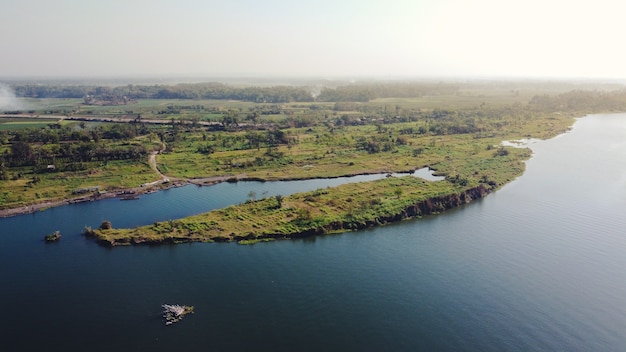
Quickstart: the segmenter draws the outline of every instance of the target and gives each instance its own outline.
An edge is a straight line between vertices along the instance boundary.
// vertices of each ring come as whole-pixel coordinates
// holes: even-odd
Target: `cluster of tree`
[[[241,134],[231,135],[225,134],[203,135],[203,140],[211,142],[198,146],[197,152],[203,154],[211,154],[218,149],[231,150],[259,149],[263,147],[272,148],[276,147],[280,145],[297,143],[297,141],[288,137],[285,132],[279,129],[273,129],[265,131],[249,131],[242,135]]]
[[[330,88],[323,88],[318,97],[317,96],[318,101],[331,102],[367,102],[377,97],[375,93],[370,87],[366,86],[355,85],[353,86],[341,86],[334,89]]]
[[[34,128],[5,131],[0,131],[0,144],[10,145],[0,156],[0,179],[8,179],[8,169],[12,167],[32,167],[33,173],[36,173],[85,170],[90,162],[105,162],[113,160],[141,160],[147,156],[148,151],[143,145],[117,145],[112,141],[129,140],[139,135],[147,133],[146,126],[135,124],[118,124],[102,125],[95,128],[89,129],[83,124],[76,126],[62,126],[58,124],[52,124],[45,128]]]
[[[375,154],[381,152],[387,152],[392,151],[399,145],[406,145],[406,137],[401,137],[395,138],[392,136],[383,134],[381,135],[373,136],[369,138],[362,137],[358,137],[356,141],[356,149],[366,151],[370,154]]]
[[[62,171],[71,170],[77,170],[76,165],[82,165],[82,163],[98,161],[105,162],[113,160],[133,160],[137,161],[142,159],[146,156],[148,152],[144,146],[138,145],[115,147],[107,144],[91,142],[63,143],[45,147],[20,141],[16,141],[11,144],[10,151],[6,150],[4,154],[0,155],[0,164],[10,167],[17,167],[32,166],[35,173]]]
[[[83,122],[80,129],[70,125],[64,126],[57,124],[51,124],[46,128],[32,128],[8,131],[0,131],[0,144],[4,144],[17,142],[50,144],[73,141],[78,142],[98,141],[102,139],[113,140],[126,140],[131,139],[139,135],[143,135],[148,133],[147,126],[140,124],[116,124],[102,125],[88,130]]]

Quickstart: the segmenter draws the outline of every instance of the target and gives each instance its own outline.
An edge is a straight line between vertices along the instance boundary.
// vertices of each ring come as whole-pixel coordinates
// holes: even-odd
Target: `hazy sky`
[[[471,76],[626,78],[625,2],[614,0],[319,0],[312,1],[254,0],[0,0],[0,77],[17,76],[68,76],[109,77],[149,75],[262,76],[309,76],[334,77]]]

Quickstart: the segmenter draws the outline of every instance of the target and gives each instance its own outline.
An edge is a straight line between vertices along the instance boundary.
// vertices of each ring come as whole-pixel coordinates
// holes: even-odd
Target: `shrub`
[[[102,222],[99,228],[102,230],[107,230],[112,228],[112,225],[110,221],[108,220],[106,220]]]

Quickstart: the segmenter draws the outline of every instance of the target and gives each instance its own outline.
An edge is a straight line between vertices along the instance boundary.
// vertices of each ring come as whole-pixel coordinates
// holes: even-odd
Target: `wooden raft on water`
[[[186,315],[195,311],[193,306],[172,305],[166,304],[162,304],[163,309],[164,307],[163,316],[165,319],[165,324],[170,325],[181,320]]]

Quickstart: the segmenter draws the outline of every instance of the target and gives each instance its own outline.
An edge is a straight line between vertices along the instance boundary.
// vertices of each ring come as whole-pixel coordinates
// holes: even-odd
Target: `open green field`
[[[20,98],[19,101],[23,111],[25,112],[28,111],[33,110],[38,112],[51,109],[58,110],[74,110],[84,101],[81,99],[67,99],[45,98]]]
[[[49,124],[53,123],[57,123],[58,120],[54,119],[48,119],[34,120],[30,119],[8,118],[4,118],[0,116],[0,130],[11,130],[31,128],[46,128]]]
[[[474,92],[462,94],[461,92],[456,95],[447,95],[427,96],[412,98],[382,98],[373,100],[369,103],[383,106],[387,105],[393,107],[398,106],[405,108],[434,109],[445,107],[449,109],[470,108],[475,108],[488,104],[498,107],[506,106],[512,104],[524,104],[529,100],[529,96],[510,93],[492,92],[485,94]]]
[[[85,105],[83,99],[31,98],[21,98],[20,101],[24,112],[33,111],[37,113],[41,113],[47,110],[52,110],[75,111],[81,114],[86,114],[90,112],[94,114],[110,114],[143,113],[156,116],[160,110],[166,110],[168,106],[182,107],[201,106],[207,110],[215,109],[225,111],[231,109],[248,109],[254,107],[255,103],[249,102],[222,100],[201,100],[179,99],[144,99],[130,102],[123,105]]]

